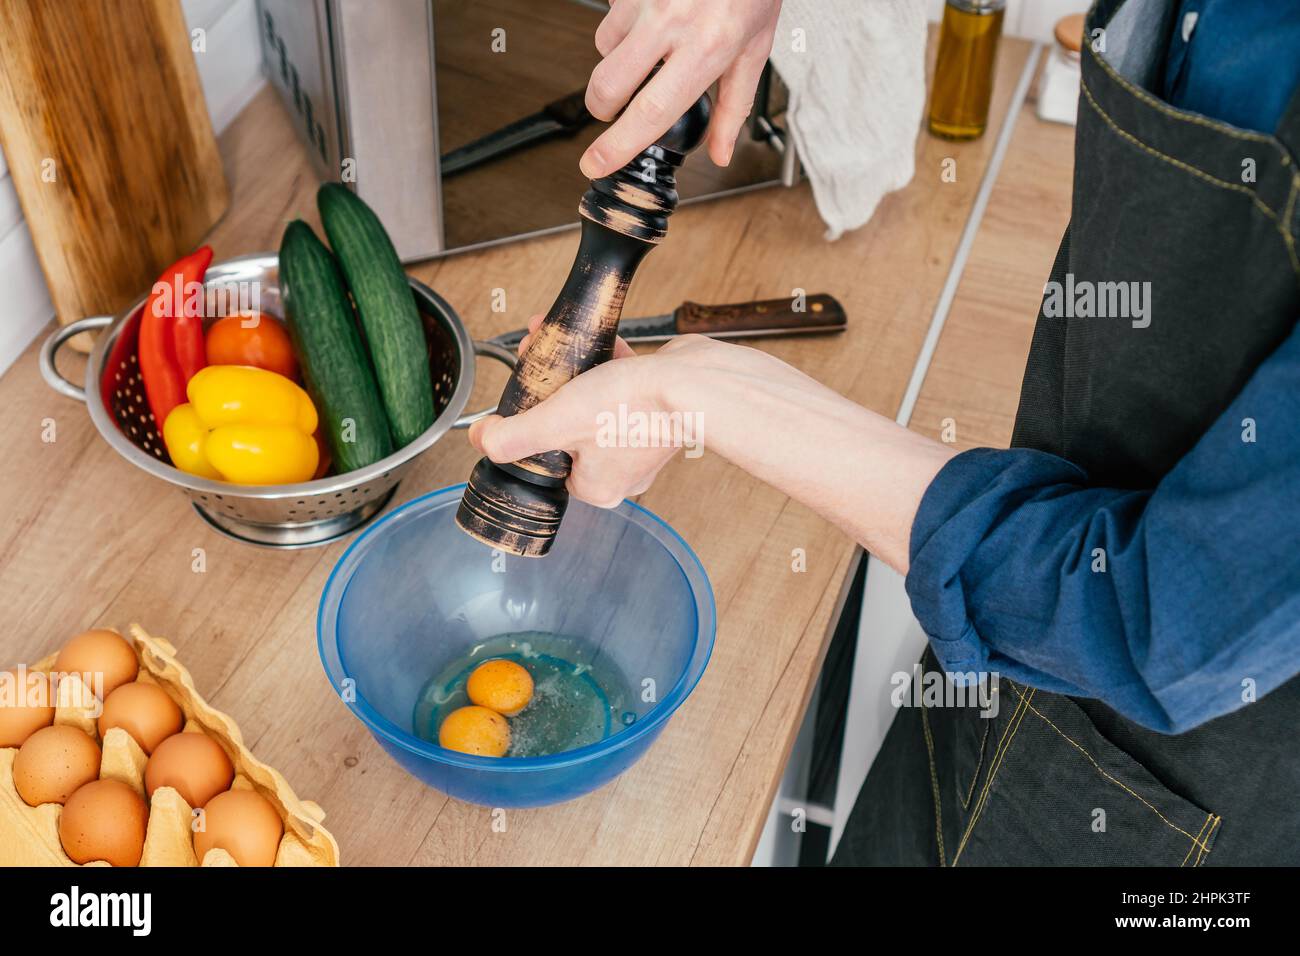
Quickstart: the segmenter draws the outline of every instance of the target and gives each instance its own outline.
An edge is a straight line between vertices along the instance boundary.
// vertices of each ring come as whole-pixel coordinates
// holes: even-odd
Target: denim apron
[[[1067,289],[1082,283],[1150,282],[1145,316],[1069,319],[1043,307],[1034,332],[1012,444],[1055,453],[1084,467],[1097,485],[1152,488],[1193,445],[1300,318],[1300,174],[1300,91],[1272,136],[1249,132],[1170,107],[1155,97],[1176,3],[1171,0],[1099,0],[1087,16],[1077,133],[1072,219],[1053,266],[1052,281]],[[1140,727],[1099,702],[1049,693],[1003,678],[998,683],[997,707],[919,706],[900,708],[854,808],[833,862],[838,864],[989,865],[1019,864],[1114,865],[1300,864],[1300,677],[1236,711],[1178,736],[1163,735]],[[922,660],[928,673],[936,664],[928,651]]]

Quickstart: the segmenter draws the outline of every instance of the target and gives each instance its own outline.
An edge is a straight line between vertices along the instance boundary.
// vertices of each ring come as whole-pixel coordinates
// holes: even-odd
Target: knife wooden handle
[[[678,334],[701,334],[719,337],[736,336],[765,332],[838,331],[846,325],[846,315],[840,303],[830,295],[816,294],[800,298],[777,299],[722,305],[706,305],[686,301],[673,312],[674,321]]]

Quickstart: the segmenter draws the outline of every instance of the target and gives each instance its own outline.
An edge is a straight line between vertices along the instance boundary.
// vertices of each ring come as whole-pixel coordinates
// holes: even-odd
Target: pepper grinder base
[[[457,525],[468,534],[492,548],[522,557],[542,557],[549,553],[567,506],[569,496],[564,486],[548,487],[532,483],[506,471],[484,457],[474,466],[456,516]]]

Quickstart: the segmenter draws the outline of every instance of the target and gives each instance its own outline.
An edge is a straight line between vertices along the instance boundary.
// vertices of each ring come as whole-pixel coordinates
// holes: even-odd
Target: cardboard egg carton
[[[276,866],[338,866],[338,846],[333,836],[320,824],[326,814],[316,803],[299,799],[281,774],[257,759],[245,746],[239,729],[230,717],[210,706],[196,690],[189,672],[177,661],[175,648],[165,639],[154,637],[133,623],[128,632],[141,666],[136,680],[159,684],[180,707],[185,717],[183,732],[203,732],[220,744],[232,761],[236,774],[232,789],[255,789],[277,809],[285,827],[275,862]],[[29,807],[14,787],[13,764],[18,748],[0,748],[0,866],[74,866],[62,848],[57,826],[63,806],[52,803]],[[100,742],[102,753],[100,777],[120,780],[145,797],[143,777],[147,758],[140,746],[121,728],[112,728],[100,741],[96,721],[99,706],[76,675],[68,675],[59,681],[55,723],[78,727]],[[149,818],[140,866],[237,866],[229,852],[213,847],[201,862],[195,856],[191,829],[192,809],[173,787],[160,787],[149,802]],[[53,654],[29,667],[28,672],[50,672],[57,655]]]

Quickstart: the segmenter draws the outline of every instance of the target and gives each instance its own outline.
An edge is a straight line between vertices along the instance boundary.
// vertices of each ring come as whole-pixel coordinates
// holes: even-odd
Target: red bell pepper
[[[178,405],[186,401],[185,389],[189,379],[206,364],[201,310],[187,306],[187,289],[193,283],[201,283],[213,256],[211,247],[205,246],[168,267],[156,283],[144,306],[140,322],[138,357],[147,398],[157,427],[160,432],[168,414]]]

